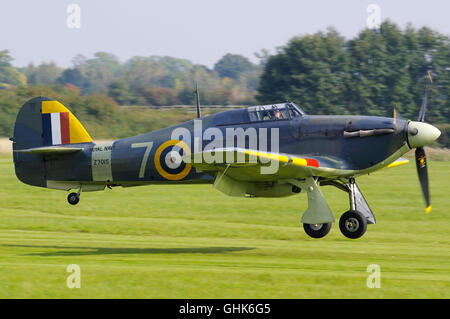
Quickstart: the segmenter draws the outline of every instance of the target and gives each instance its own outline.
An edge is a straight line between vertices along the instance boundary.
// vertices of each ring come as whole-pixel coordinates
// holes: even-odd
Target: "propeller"
[[[416,147],[415,154],[416,166],[420,184],[422,192],[426,205],[425,211],[428,213],[431,211],[432,207],[430,200],[429,185],[428,178],[427,163],[426,154],[423,146]],[[424,122],[426,108],[428,97],[430,87],[432,83],[432,78],[430,72],[428,72],[429,83],[427,80],[424,97],[419,113],[418,122]]]
[[[428,214],[431,210],[432,206],[430,202],[429,186],[428,181],[428,177],[427,164],[426,155],[423,147],[419,147],[415,149],[416,166],[418,175],[422,192],[426,204],[426,208],[425,210]]]
[[[428,99],[429,89],[432,83],[432,78],[430,72],[428,72],[429,83],[428,81],[426,84],[425,93],[420,110],[418,120],[420,122],[424,122],[425,113],[426,109],[427,99]]]

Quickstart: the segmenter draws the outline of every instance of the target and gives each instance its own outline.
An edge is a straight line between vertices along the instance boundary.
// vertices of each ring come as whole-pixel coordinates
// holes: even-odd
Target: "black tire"
[[[350,210],[344,213],[341,217],[339,222],[339,226],[342,233],[346,237],[351,239],[355,239],[359,238],[365,234],[367,227],[367,220],[364,215],[357,211]]]
[[[327,235],[331,229],[332,223],[327,223],[323,224],[303,224],[304,229],[305,231],[310,237],[315,238],[321,238]]]
[[[67,198],[68,202],[72,205],[76,205],[79,201],[80,200],[80,196],[76,193],[70,193]]]

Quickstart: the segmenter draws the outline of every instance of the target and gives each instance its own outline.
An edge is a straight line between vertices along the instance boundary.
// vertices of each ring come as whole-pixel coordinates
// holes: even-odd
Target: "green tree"
[[[127,82],[123,80],[119,79],[112,82],[110,84],[108,88],[108,95],[114,99],[115,101],[121,105],[128,104],[130,104],[134,102],[134,98],[130,91],[130,88]]]
[[[29,65],[21,70],[26,76],[28,84],[53,84],[57,82],[57,80],[61,75],[64,69],[57,66],[53,61],[49,63],[43,63],[36,67],[32,64]]]
[[[195,99],[194,90],[193,88],[185,88],[179,92],[178,97],[180,101],[181,104],[186,105],[191,105],[195,103]]]
[[[228,77],[233,79],[237,79],[242,73],[249,72],[255,69],[255,65],[249,61],[246,57],[239,55],[232,54],[228,53],[221,58],[214,66],[214,70],[218,73],[221,78]]]
[[[179,100],[176,91],[173,89],[168,88],[152,87],[148,87],[143,90],[143,95],[148,105],[161,106],[170,105],[174,105],[179,104]]]
[[[10,85],[14,86],[25,85],[27,80],[25,75],[21,73],[11,65],[13,58],[9,54],[9,50],[0,51],[0,88]]]
[[[85,88],[88,81],[77,68],[71,68],[69,69],[65,69],[57,80],[57,82],[63,85],[67,84],[71,84],[81,89]]]
[[[345,50],[345,40],[333,29],[329,29],[327,33],[319,32],[313,35],[293,38],[290,42],[275,55],[269,58],[261,78],[257,98],[262,103],[272,103],[289,100],[299,103],[305,111],[315,114],[340,113],[345,111],[345,103],[344,98],[349,75],[348,70],[348,56]]]
[[[331,114],[344,113],[391,116],[394,106],[405,118],[416,119],[422,102],[425,86],[428,80],[426,75],[429,70],[434,79],[427,109],[427,119],[433,122],[442,122],[449,121],[450,61],[449,37],[424,27],[417,31],[410,25],[403,31],[390,21],[384,21],[378,30],[363,29],[354,39],[346,41],[331,28],[326,34],[320,32],[315,34],[294,38],[274,55],[269,57],[260,80],[257,97],[260,103],[272,103],[289,99],[298,103],[308,112],[315,114]]]
[[[65,69],[58,81],[59,83],[64,84],[69,83],[78,86],[82,91],[82,93],[87,94],[95,92],[100,93],[107,93],[109,84],[121,74],[121,65],[118,59],[114,55],[104,52],[96,52],[93,59],[87,59],[81,55],[77,55],[73,60],[73,68]]]

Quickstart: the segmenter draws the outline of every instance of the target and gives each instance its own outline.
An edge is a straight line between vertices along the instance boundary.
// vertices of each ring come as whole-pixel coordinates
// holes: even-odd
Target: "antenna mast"
[[[200,102],[198,87],[197,81],[195,84],[195,89],[194,93],[196,94],[196,99],[197,107],[196,105],[197,111],[197,118],[200,118],[201,117]]]

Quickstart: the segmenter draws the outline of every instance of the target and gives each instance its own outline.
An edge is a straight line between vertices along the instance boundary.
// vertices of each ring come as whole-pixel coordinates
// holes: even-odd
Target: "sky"
[[[450,35],[450,0],[309,0],[166,0],[162,1],[144,0],[111,1],[99,0],[42,0],[38,1],[2,0],[0,4],[0,50],[8,49],[14,59],[13,65],[21,67],[31,63],[38,64],[52,61],[63,67],[70,67],[74,56],[80,53],[89,58],[96,52],[103,51],[114,54],[123,62],[133,56],[166,55],[185,59],[211,67],[226,53],[241,54],[256,62],[255,52],[265,49],[272,53],[276,53],[276,48],[284,45],[294,36],[324,31],[331,26],[347,38],[351,38],[367,26],[367,20],[373,21],[373,11],[368,12],[368,5],[377,4],[381,20],[390,19],[403,29],[409,21],[417,28],[426,26],[445,34]],[[73,11],[71,4],[76,4],[80,11]]]

